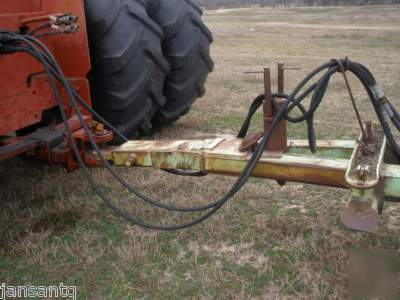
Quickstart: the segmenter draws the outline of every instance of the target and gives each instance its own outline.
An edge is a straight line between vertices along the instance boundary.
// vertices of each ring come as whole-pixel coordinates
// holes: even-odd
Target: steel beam
[[[162,169],[179,169],[234,176],[240,175],[251,156],[251,152],[242,152],[238,150],[242,140],[231,137],[224,137],[215,139],[197,140],[153,141],[131,141],[117,147],[108,147],[103,149],[103,153],[108,160],[117,166],[140,167],[150,167]],[[297,140],[288,140],[288,151],[284,154],[274,157],[264,155],[253,173],[254,177],[322,185],[343,188],[351,188],[346,181],[345,176],[349,165],[351,154],[356,145],[355,141],[320,141],[317,146],[317,153],[313,154],[307,150],[308,142]],[[384,194],[391,198],[400,196],[400,166],[395,165],[383,164],[381,176],[385,179]],[[92,152],[90,156],[95,162],[100,159]]]

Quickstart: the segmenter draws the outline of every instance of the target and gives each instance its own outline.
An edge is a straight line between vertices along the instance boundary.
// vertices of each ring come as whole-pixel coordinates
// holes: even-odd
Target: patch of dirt
[[[3,228],[4,237],[0,241],[0,250],[7,252],[7,249],[13,249],[17,245],[21,243],[25,244],[29,243],[30,244],[35,243],[35,240],[42,240],[41,236],[47,238],[51,235],[73,230],[81,218],[82,217],[79,211],[72,209],[71,210],[57,211],[50,212],[42,217],[35,220],[32,225],[26,224],[25,227],[18,228],[17,229],[11,225],[6,228]],[[12,232],[12,234],[8,234],[8,232]]]
[[[289,210],[298,209],[302,214],[306,214],[308,210],[302,205],[287,205],[283,207],[282,210]]]
[[[261,253],[256,252],[253,248],[254,245],[251,243],[245,243],[237,245],[233,244],[223,243],[216,244],[206,244],[201,246],[201,250],[205,252],[209,255],[215,257],[228,257],[232,261],[241,266],[250,265],[258,269],[263,268],[268,262],[266,257]]]
[[[57,211],[49,213],[34,223],[31,228],[32,232],[37,233],[35,232],[51,231],[57,233],[64,231],[70,230],[76,227],[76,225],[81,218],[80,213],[76,210],[66,210],[59,212]]]

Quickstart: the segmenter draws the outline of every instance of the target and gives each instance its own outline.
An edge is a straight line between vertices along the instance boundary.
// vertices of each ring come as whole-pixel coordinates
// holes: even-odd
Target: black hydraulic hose
[[[148,198],[132,187],[123,179],[118,175],[102,154],[100,149],[95,142],[92,134],[83,119],[80,111],[75,102],[72,105],[77,114],[78,117],[87,134],[91,144],[94,149],[101,159],[104,165],[111,173],[122,185],[141,199],[144,198],[143,200],[149,204],[165,209],[174,211],[183,212],[194,212],[209,209],[213,207],[212,205],[199,207],[191,208],[181,208],[173,206],[166,205],[154,200]],[[60,79],[69,94],[72,91],[65,80],[65,79]],[[169,172],[174,172],[174,174],[185,175],[188,173],[180,173],[179,170],[165,170]],[[203,174],[201,173],[197,172],[190,175],[194,176],[199,176]],[[73,97],[70,95],[72,101]]]
[[[181,225],[171,226],[154,225],[145,223],[141,219],[132,217],[132,216],[124,212],[117,207],[103,194],[94,181],[89,171],[83,161],[81,157],[78,149],[76,143],[73,138],[72,131],[68,123],[68,120],[63,108],[63,104],[59,93],[56,86],[49,67],[43,57],[40,53],[35,53],[34,57],[40,61],[43,65],[53,92],[60,109],[60,113],[63,120],[64,125],[67,131],[68,138],[79,165],[81,166],[83,172],[89,183],[98,196],[115,212],[119,215],[123,217],[133,223],[149,229],[162,230],[166,230],[166,231],[182,229],[195,225],[203,221],[215,213],[220,207],[214,209],[205,215],[189,223]],[[31,49],[25,49],[27,53],[33,54]]]
[[[78,101],[80,105],[81,105],[86,109],[98,120],[107,126],[111,130],[119,137],[124,141],[127,142],[130,140],[111,124],[96,112],[80,95],[75,89],[72,89],[73,94]],[[57,80],[61,82],[61,76],[54,70],[56,69],[54,63],[58,63],[56,61],[52,62],[49,58],[54,58],[51,52],[49,50],[43,43],[36,39],[28,35],[24,35],[23,38],[28,40],[36,45],[46,54],[44,57],[46,61],[49,65],[53,75]]]
[[[396,129],[400,131],[400,120],[399,120],[396,118],[392,118],[391,120],[393,124],[396,128]]]
[[[349,66],[353,66],[352,71],[357,78],[361,81],[367,91],[376,113],[385,135],[387,138],[390,145],[396,154],[399,159],[400,157],[400,146],[396,141],[391,130],[389,125],[385,117],[385,113],[379,101],[380,101],[379,96],[374,93],[374,89],[378,88],[377,82],[370,72],[363,66],[359,64],[352,64]]]
[[[305,99],[313,92],[314,92],[317,86],[317,85],[315,82],[313,85],[308,88],[305,92],[298,97],[296,99],[301,102]],[[286,118],[289,122],[294,123],[298,123],[297,118],[291,118],[290,114],[291,113],[287,114]],[[305,107],[301,104],[303,103],[298,103],[298,106],[302,113],[304,114],[306,111]],[[291,112],[294,108],[294,106],[290,105],[288,109],[289,112]]]
[[[328,70],[323,76],[320,80],[318,80],[314,93],[311,100],[310,106],[306,113],[299,117],[291,117],[291,122],[297,123],[302,122],[306,120],[315,114],[315,112],[318,108],[326,92],[327,87],[329,83],[330,77],[338,71],[339,67],[338,66],[336,67],[332,67],[328,69]],[[294,102],[289,108],[289,109],[288,113],[295,108]]]
[[[129,142],[128,138],[106,120],[102,117],[89,105],[84,100],[75,89],[71,89],[73,94],[81,105],[91,113],[92,113],[97,120],[103,123],[118,136],[125,142]],[[193,172],[181,170],[173,169],[162,170],[171,174],[182,176],[199,177],[203,177],[209,174],[202,172]],[[29,36],[24,36],[29,40],[39,46],[45,52],[47,56],[52,56],[51,52],[45,47],[43,43],[42,43],[36,39]],[[58,73],[54,71],[55,67],[51,60],[45,56],[46,61],[49,63],[52,70],[53,75],[55,76],[57,80],[62,81]]]
[[[196,224],[204,220],[216,212],[230,197],[228,197],[223,201],[222,201],[211,211],[207,214],[193,221],[193,222],[182,225],[174,226],[161,226],[145,224],[139,219],[134,219],[113,205],[98,189],[96,185],[93,181],[80,156],[77,147],[72,138],[72,133],[66,119],[65,113],[62,108],[62,104],[59,95],[55,93],[57,99],[60,106],[60,111],[66,127],[71,144],[73,147],[74,152],[77,157],[79,163],[82,167],[89,182],[97,193],[115,212],[131,221],[132,222],[148,228],[164,230],[171,230],[182,229]],[[231,192],[234,192],[244,185],[242,178],[247,178],[251,175],[248,171],[256,166],[257,162],[262,154],[263,150],[271,135],[272,130],[270,130],[268,134],[263,139],[263,140],[255,154],[249,162],[248,166],[243,173],[238,180],[239,186],[238,188],[233,188]],[[49,68],[41,55],[35,55],[43,64],[49,77],[50,82],[54,90],[56,90],[54,82],[51,77]],[[287,104],[280,111],[280,112],[276,119],[274,120],[272,128],[278,124],[284,115]],[[75,104],[74,106],[77,111],[78,115],[80,115],[79,107],[78,109]],[[90,131],[86,127],[85,129],[91,137]],[[68,91],[68,85],[65,81],[64,83]],[[86,125],[81,119],[82,125]],[[71,97],[72,102],[75,100]]]
[[[368,94],[375,111],[378,118],[390,145],[391,145],[398,157],[400,158],[400,147],[396,141],[384,116],[384,112],[379,103],[378,102],[379,100],[372,90],[377,87],[376,80],[369,70],[360,64],[347,61],[346,60],[347,70],[353,73],[363,84]],[[313,96],[311,102],[309,110],[300,117],[296,118],[290,117],[291,121],[297,122],[301,122],[310,118],[312,118],[312,116],[318,108],[325,94],[331,76],[342,69],[340,67],[336,62],[336,66],[331,62],[326,65],[329,69],[323,77],[318,82]],[[392,121],[398,130],[400,126],[399,114],[389,102],[389,104],[394,114]],[[293,109],[294,105],[293,104],[289,107],[289,111]]]
[[[204,220],[203,218],[208,218],[206,217],[210,216],[216,212],[219,208],[223,206],[230,197],[223,201],[222,201],[215,206],[211,212],[200,218],[198,220],[200,222]],[[170,230],[168,229],[173,230],[177,229],[184,228],[187,226],[191,226],[193,224],[197,224],[197,219],[193,222],[184,225],[172,226],[163,226],[162,230],[163,229]],[[315,109],[317,108],[320,102],[322,97],[326,90],[327,83],[325,84],[321,84],[322,88],[319,90],[322,93],[320,97],[316,98],[317,100],[313,103],[317,103],[315,105]],[[284,116],[286,108],[288,104],[290,102],[287,102],[285,106],[286,106],[282,108],[280,116]],[[242,182],[239,177],[238,182],[240,187],[244,185],[244,181]],[[256,152],[255,158],[256,157],[257,157],[261,154],[262,156],[262,152]],[[275,120],[274,120],[276,124],[276,120],[279,119],[279,114]],[[249,161],[250,165],[256,165]],[[261,143],[259,147],[264,144],[265,143]],[[275,127],[273,125],[271,128]],[[332,70],[332,74],[334,73]],[[326,82],[328,82],[327,78]],[[88,132],[89,134],[90,136],[90,132]],[[325,77],[328,78],[328,76]],[[125,217],[127,217],[126,214]],[[312,115],[311,113],[310,116]]]
[[[307,131],[309,146],[310,150],[313,154],[317,152],[316,137],[314,125],[314,115],[312,114],[306,119],[307,127]],[[301,113],[305,114],[307,111],[303,104],[299,102],[296,106],[298,107]],[[288,112],[285,117],[288,122],[290,122],[289,118],[291,118]],[[302,101],[303,97],[299,97],[296,101]],[[275,100],[274,103],[276,105]]]
[[[324,76],[317,86],[318,94],[314,95],[313,104],[312,110],[308,110],[308,118],[312,118],[313,114],[318,107],[326,91],[327,86],[331,75],[337,72],[333,67],[328,74]],[[255,154],[249,162],[248,166],[250,166],[249,170],[256,166],[257,162],[261,156],[264,148],[260,148],[263,144],[265,148],[266,142],[271,137],[271,129],[268,134],[263,138],[263,142],[259,144],[258,150],[262,151],[256,151]],[[282,119],[286,114],[286,110],[290,102],[287,101],[274,121],[272,128],[278,124]],[[198,220],[203,220],[203,217],[207,217],[210,213],[210,216],[220,208],[230,197],[220,202],[216,201],[213,210]],[[242,187],[246,180],[241,181],[242,177],[241,175],[237,181],[238,185],[238,189]],[[232,189],[233,195],[236,189],[234,184],[234,186]],[[247,175],[245,171],[243,179],[245,179]],[[296,100],[291,102],[296,103]],[[297,103],[301,103],[298,100]],[[189,222],[188,226],[191,226]],[[175,228],[174,226],[169,228]],[[276,121],[281,118],[281,120]],[[248,176],[252,175],[250,173]],[[168,228],[167,226],[163,228]]]
[[[114,212],[131,222],[150,229],[167,230],[174,230],[186,228],[200,223],[213,215],[230,199],[238,192],[249,179],[258,163],[272,135],[273,130],[284,118],[294,122],[307,121],[309,126],[309,141],[311,150],[315,141],[315,135],[313,127],[313,117],[321,102],[326,92],[331,76],[340,70],[338,62],[332,61],[319,67],[309,74],[296,88],[290,95],[275,95],[275,97],[283,97],[288,99],[279,110],[271,125],[270,129],[267,131],[239,177],[228,193],[215,202],[208,205],[192,208],[180,208],[162,204],[147,197],[126,183],[113,169],[103,155],[94,140],[93,135],[84,121],[82,113],[76,101],[81,102],[84,107],[88,105],[71,86],[50,51],[39,41],[31,37],[15,35],[15,40],[29,45],[17,50],[27,52],[43,64],[53,92],[59,106],[62,119],[67,131],[69,141],[77,160],[94,191]],[[67,120],[60,95],[55,84],[54,78],[60,81],[66,90],[71,102],[72,107],[76,113],[89,139],[91,145],[98,154],[104,165],[113,176],[125,187],[145,202],[168,210],[184,212],[209,211],[203,215],[185,224],[167,226],[148,224],[144,222],[139,218],[126,213],[113,204],[111,200],[106,197],[96,184],[81,157]],[[363,84],[369,95],[379,120],[390,144],[399,155],[400,149],[393,136],[390,128],[385,118],[385,113],[373,90],[377,85],[375,80],[370,71],[361,65],[346,61],[347,68],[356,75]],[[263,99],[260,95],[253,103],[240,134],[247,133],[252,117],[261,104]],[[324,69],[329,69],[319,80],[298,98],[296,96],[310,80]],[[301,102],[314,91],[309,109],[305,109]],[[296,107],[300,108],[303,115],[295,118],[289,116],[290,111]],[[395,114],[392,118],[396,124],[400,126],[400,118],[394,107],[390,106]],[[42,49],[43,55],[35,46]]]
[[[107,121],[102,117],[83,99],[75,89],[71,89],[74,95],[82,106],[93,114],[96,119],[103,123],[124,141],[127,142],[128,138],[123,135],[120,131],[115,128]],[[237,137],[241,138],[245,137],[248,131],[252,117],[256,111],[260,106],[265,97],[262,93],[253,102],[249,111],[249,113]],[[316,140],[315,131],[313,125],[313,116],[307,119],[309,143],[310,150],[314,153],[316,152]],[[175,175],[197,177],[207,176],[209,174],[202,172],[194,172],[168,169],[164,171]],[[304,114],[305,109],[300,102],[310,94],[315,89],[316,83],[308,89],[298,98],[299,100],[297,105]],[[38,40],[29,36],[24,36],[28,39],[39,46],[48,56],[52,56],[51,52]],[[286,119],[291,122],[296,122],[287,113]],[[169,206],[161,207],[164,205],[160,204],[161,208],[175,210],[174,207]],[[273,94],[273,97],[288,97],[285,95]],[[61,80],[56,72],[52,73],[60,82]],[[46,61],[54,68],[54,66],[49,59],[45,57]]]
[[[240,186],[241,186],[241,185],[240,184]]]
[[[400,114],[395,108],[389,100],[388,103],[393,113],[395,118],[400,121]]]
[[[173,230],[186,228],[192,226],[201,222],[211,216],[215,213],[234,195],[238,192],[240,188],[244,185],[251,175],[259,160],[263,152],[263,151],[271,136],[272,130],[270,130],[267,135],[263,138],[263,142],[258,146],[258,148],[250,160],[243,173],[239,177],[236,183],[228,193],[218,201],[213,204],[213,209],[203,216],[189,223],[181,225],[171,226],[161,226],[145,224],[137,220],[133,219],[128,215],[122,212],[109,201],[109,200],[102,197],[111,208],[115,211],[134,223],[137,222],[138,224],[148,228],[164,230]],[[282,119],[283,118],[286,107],[283,107],[280,112],[280,113],[274,121],[271,128],[275,127],[279,123],[278,119]],[[91,133],[87,128],[89,139],[91,138]],[[93,141],[93,147],[97,147]],[[99,193],[100,197],[102,195]]]
[[[208,175],[208,173],[203,172],[199,171],[201,172],[194,171],[192,172],[190,171],[186,171],[178,169],[162,169],[162,171],[175,175],[181,176],[198,177],[204,177]]]
[[[389,143],[397,155],[400,159],[400,147],[396,141],[392,133],[385,114],[389,116],[396,129],[400,131],[400,115],[389,101],[387,101],[391,111],[387,112],[382,108],[382,104],[378,103],[380,100],[373,90],[378,88],[377,82],[371,72],[365,67],[360,64],[345,60],[340,62],[333,60],[317,69],[304,79],[299,85],[297,89],[288,99],[291,103],[288,108],[286,115],[286,119],[290,122],[297,123],[307,121],[308,125],[308,133],[310,149],[314,152],[316,149],[316,141],[315,132],[313,126],[313,117],[316,111],[319,107],[324,97],[332,75],[342,70],[342,65],[346,64],[346,70],[354,74],[362,83],[368,94],[377,116],[387,138]],[[302,96],[296,98],[298,91],[304,87],[307,82],[323,69],[329,69],[317,82],[304,92]],[[299,103],[308,96],[312,92],[314,91],[308,111]],[[301,117],[293,117],[289,114],[296,106],[302,111]],[[251,117],[254,113],[252,107],[242,129],[247,129],[251,121]],[[241,137],[247,130],[240,130]]]
[[[189,208],[180,208],[163,204],[154,200],[148,199],[143,199],[147,202],[152,205],[158,206],[160,208],[171,210],[173,211],[190,212],[206,210],[212,207],[211,205],[199,207]],[[188,172],[181,170],[173,170],[169,169],[163,171],[177,175],[183,176],[202,177],[209,174],[202,172]],[[60,69],[56,62],[54,58],[51,57],[46,59],[49,63],[50,60],[53,70],[53,74],[58,80],[62,82],[64,86],[67,84],[65,79],[62,79],[59,73],[55,72],[54,68],[55,69]],[[42,49],[47,49],[43,44],[39,44]],[[137,195],[140,199],[147,196],[141,195]],[[126,182],[121,178],[119,181],[123,184]],[[53,55],[47,50],[46,53],[49,56]],[[95,111],[89,106],[91,112]],[[70,92],[76,91],[70,88]],[[117,129],[113,128],[118,133],[119,133]],[[112,176],[119,176],[115,174]],[[111,129],[113,129],[112,126],[110,125]],[[125,136],[123,138],[127,140]],[[32,40],[36,40],[31,38],[30,38]],[[86,102],[83,103],[87,105]],[[39,41],[36,42],[40,43]],[[131,188],[126,187],[129,189]]]
[[[264,137],[262,142],[253,156],[250,160],[248,165],[243,173],[239,178],[237,182],[228,194],[219,201],[215,203],[218,203],[211,211],[205,215],[197,219],[192,222],[182,225],[172,226],[161,226],[145,224],[141,220],[135,219],[121,211],[110,202],[97,188],[96,184],[89,177],[88,179],[94,189],[103,200],[117,213],[126,218],[132,222],[145,227],[154,229],[167,230],[171,230],[182,229],[196,224],[204,220],[214,214],[218,210],[243,186],[250,176],[263,152],[264,147],[270,138],[272,130],[270,130],[269,134]],[[36,58],[39,58],[43,62],[46,67],[46,72],[49,69],[42,56]],[[84,171],[85,169],[85,175],[90,175],[87,170],[86,166],[82,165]],[[91,132],[86,128],[88,132],[89,138],[91,137]],[[281,111],[281,116],[283,116],[284,111],[285,107]],[[75,155],[79,155],[79,152],[74,151]],[[81,164],[82,160],[78,158],[78,162]],[[78,108],[78,116],[81,114]],[[81,120],[83,124],[84,128],[86,124]],[[70,130],[67,130],[69,135],[71,134]],[[75,144],[73,144],[73,148],[77,148]],[[73,105],[74,103],[74,99],[71,99]],[[61,114],[65,116],[65,111]],[[277,124],[277,120],[272,124]]]
[[[253,117],[255,113],[259,108],[262,104],[265,98],[265,94],[260,94],[262,95],[258,95],[253,101],[249,109],[248,115],[247,116],[242,126],[237,135],[237,138],[244,138],[247,134]]]
[[[265,94],[261,94],[254,99],[250,107],[249,111],[245,120],[236,138],[244,138],[247,134],[253,117],[255,113],[261,106],[265,98]],[[314,128],[313,123],[313,115],[306,120],[308,129],[309,145],[310,149],[314,154],[316,151],[316,137]],[[306,108],[299,102],[304,99],[315,89],[315,85],[313,85],[297,99],[297,103],[296,105],[303,114],[306,113]],[[290,95],[280,93],[272,94],[273,103],[277,109],[275,98],[279,97],[280,98],[288,99]],[[285,117],[290,123],[293,119],[287,113]]]
[[[393,115],[391,118],[391,120],[393,124],[399,132],[400,130],[400,114],[395,109],[393,105],[388,101],[388,104],[390,108]]]
[[[316,136],[313,121],[313,114],[312,114],[306,119],[307,125],[307,131],[310,151],[315,154],[317,150],[316,147]],[[296,99],[294,107],[298,107],[301,113],[305,114],[307,111],[303,104],[300,102],[303,101],[311,92],[313,87],[310,88],[312,89],[309,89]],[[288,102],[289,97],[290,96],[286,94],[282,94],[278,93],[279,94],[275,94],[276,96],[287,100]],[[290,112],[286,114],[285,119],[289,122],[291,122],[291,117],[289,116]],[[273,104],[277,110],[278,107],[275,97],[272,98],[273,102]],[[292,122],[295,123],[297,122]]]
[[[208,205],[193,207],[178,207],[164,204],[156,200],[149,198],[131,186],[122,178],[117,174],[113,168],[105,158],[102,154],[100,149],[95,142],[91,132],[87,127],[86,123],[80,117],[81,124],[84,128],[88,136],[92,146],[102,161],[106,169],[129,191],[133,193],[138,197],[149,204],[156,206],[160,208],[172,211],[181,212],[195,212],[207,210],[217,205],[218,201]],[[66,89],[69,94],[72,90],[69,86],[67,81],[60,76],[54,76],[59,78]],[[169,172],[179,175],[189,176],[186,172],[178,170],[166,170]],[[79,109],[76,104],[72,103],[73,108],[77,113],[78,119],[81,115]],[[199,172],[193,172],[190,176],[205,176],[206,174]],[[70,93],[71,101],[73,101],[74,97]],[[59,67],[54,64],[55,62],[52,64],[58,69]]]

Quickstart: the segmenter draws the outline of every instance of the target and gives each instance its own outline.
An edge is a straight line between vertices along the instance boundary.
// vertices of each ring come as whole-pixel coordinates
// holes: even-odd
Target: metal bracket
[[[264,86],[265,98],[263,102],[263,129],[264,133],[268,131],[280,107],[284,103],[281,99],[277,99],[276,104],[278,105],[274,105],[272,97],[272,93],[271,72],[269,68],[265,68],[263,72],[264,76]],[[280,157],[287,149],[287,124],[286,120],[282,120],[275,129],[265,150],[265,155],[272,157]],[[259,132],[255,133],[251,133],[245,138],[240,146],[240,151],[254,151],[260,139],[262,138],[263,134]],[[280,63],[278,65],[278,93],[284,93],[284,64]]]
[[[377,232],[379,208],[382,204],[383,198],[379,196],[379,183],[382,181],[381,174],[384,156],[386,151],[386,139],[382,130],[379,126],[375,126],[367,122],[364,132],[367,132],[366,142],[369,144],[363,143],[364,137],[360,136],[360,141],[356,147],[350,159],[350,163],[345,176],[346,181],[352,191],[350,199],[345,207],[341,209],[340,217],[343,223],[350,229],[372,233]]]

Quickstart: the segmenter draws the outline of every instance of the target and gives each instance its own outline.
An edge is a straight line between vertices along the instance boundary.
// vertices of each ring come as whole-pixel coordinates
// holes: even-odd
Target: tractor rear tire
[[[202,21],[202,9],[192,0],[148,0],[150,4],[149,13],[153,20],[161,26],[164,34],[163,50],[164,54],[171,65],[171,72],[167,78],[165,83],[164,94],[167,98],[167,103],[158,111],[153,120],[153,124],[158,127],[172,123],[189,112],[191,106],[197,98],[202,97],[205,92],[205,84],[208,74],[213,71],[214,65],[210,55],[210,46],[213,41],[213,37],[211,32]]]
[[[140,135],[150,133],[152,126],[151,122],[155,114],[166,102],[166,98],[163,94],[164,81],[170,70],[169,62],[164,57],[161,45],[164,35],[159,25],[150,19],[147,13],[147,2],[143,0],[86,0],[85,5],[89,40],[91,55],[92,69],[88,75],[91,87],[93,106],[98,113],[129,138],[135,138]]]

